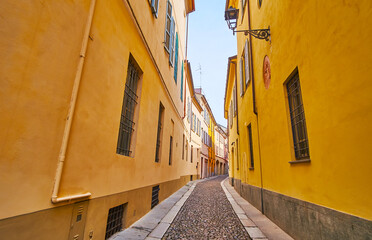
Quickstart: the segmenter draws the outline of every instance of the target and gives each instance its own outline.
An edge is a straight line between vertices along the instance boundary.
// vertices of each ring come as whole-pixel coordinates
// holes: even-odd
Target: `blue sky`
[[[228,29],[224,16],[225,6],[225,0],[195,0],[196,11],[189,15],[188,59],[191,65],[195,88],[200,87],[200,82],[204,93],[213,112],[215,118],[218,123],[226,126],[226,121],[223,115],[223,109],[225,89],[227,65],[228,57],[236,55],[236,36],[233,36],[232,31]],[[199,70],[199,64],[201,67],[201,76]]]

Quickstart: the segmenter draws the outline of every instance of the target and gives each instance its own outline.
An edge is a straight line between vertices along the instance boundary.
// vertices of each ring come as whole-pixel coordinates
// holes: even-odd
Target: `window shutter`
[[[174,41],[175,25],[174,19],[172,16],[171,21],[171,26],[170,35],[169,48],[170,52],[169,57],[169,61],[172,67],[174,63]]]
[[[241,87],[240,96],[243,96],[244,91],[244,87],[243,72],[243,66],[244,68],[243,63],[242,57],[240,60],[240,85]]]
[[[245,85],[247,86],[249,84],[250,78],[250,69],[249,65],[250,61],[249,54],[249,47],[248,40],[247,38],[245,45]]]
[[[181,67],[182,65],[181,70],[181,93],[180,96],[182,102],[183,100],[183,79],[184,65],[183,67],[184,64],[182,60],[182,64]]]
[[[166,23],[165,30],[165,41],[164,39],[165,44],[164,46],[168,53],[170,52],[170,47],[169,49],[171,38],[171,15],[170,15],[172,11],[172,6],[168,0],[167,3],[166,14],[166,18],[165,25]]]
[[[178,33],[176,33],[175,51],[175,58],[174,73],[174,78],[176,83],[177,83],[178,67]]]
[[[154,13],[157,18],[158,14],[158,6],[159,0],[150,0],[151,2],[151,8],[153,15]]]

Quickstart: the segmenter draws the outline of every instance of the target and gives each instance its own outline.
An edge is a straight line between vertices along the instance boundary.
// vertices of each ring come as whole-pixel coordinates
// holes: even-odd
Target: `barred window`
[[[142,71],[138,67],[134,59],[130,56],[128,65],[127,76],[125,87],[122,109],[121,116],[119,132],[117,147],[117,153],[123,155],[128,156],[132,156],[132,145],[131,147],[132,137],[135,126],[134,117],[135,109],[137,105],[138,101],[137,90],[138,84]]]
[[[162,136],[163,130],[162,132],[163,127],[164,111],[164,106],[160,102],[159,109],[158,123],[157,136],[156,147],[155,162],[159,162],[160,161],[161,145]]]
[[[296,71],[286,84],[287,88],[288,99],[292,129],[294,148],[296,160],[301,160],[309,158],[309,148],[304,110],[303,105],[299,78],[298,69]]]
[[[105,239],[111,238],[109,237],[111,236],[117,232],[121,231],[123,228],[123,218],[125,210],[127,204],[123,204],[109,209],[109,211],[107,221]]]
[[[252,133],[251,124],[249,124],[247,128],[248,128],[248,134],[249,142],[250,158],[250,168],[252,169],[254,168],[254,164],[253,149],[252,137]]]

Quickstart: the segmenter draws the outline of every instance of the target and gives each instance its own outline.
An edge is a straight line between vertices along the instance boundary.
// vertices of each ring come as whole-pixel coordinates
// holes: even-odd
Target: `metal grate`
[[[134,116],[135,107],[137,104],[138,95],[136,94],[137,90],[138,81],[140,77],[139,70],[135,66],[134,61],[131,57],[129,60],[127,75],[127,80],[126,80],[124,96],[121,115],[120,126],[118,140],[117,149],[117,153],[126,156],[130,156],[132,152],[130,149],[132,134],[134,130],[134,126],[135,124],[133,120]]]
[[[110,209],[109,208],[109,212],[107,222],[105,239],[107,239],[111,236],[117,232],[121,231],[122,229],[123,222],[124,204],[117,206]]]
[[[252,135],[251,124],[249,124],[248,127],[248,134],[249,140],[250,156],[250,164],[251,166],[249,167],[254,168],[254,161],[253,154],[253,150]]]
[[[305,117],[302,99],[301,90],[299,79],[299,75],[297,71],[292,78],[288,81],[287,86],[288,99],[289,105],[290,113],[292,128],[293,140],[294,144],[295,156],[297,160],[305,159],[309,158],[309,149]]]
[[[158,124],[157,138],[156,145],[156,149],[155,162],[159,162],[160,160],[160,155],[161,139],[162,127],[163,123],[163,119],[162,114],[163,116],[164,109],[163,105],[160,103],[159,109]]]
[[[151,209],[155,207],[159,202],[158,195],[159,195],[159,191],[160,189],[158,184],[156,187],[155,185],[152,189],[152,196],[151,205]]]

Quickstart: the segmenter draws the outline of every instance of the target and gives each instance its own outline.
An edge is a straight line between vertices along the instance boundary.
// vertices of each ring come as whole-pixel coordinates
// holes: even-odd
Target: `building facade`
[[[223,126],[219,124],[215,127],[215,149],[216,163],[216,167],[215,171],[217,175],[221,175],[228,174],[227,170],[228,168],[228,157],[226,153],[227,153],[227,134],[225,131]]]
[[[370,136],[372,129],[367,123],[372,119],[372,85],[366,76],[371,72],[372,48],[363,44],[363,39],[368,39],[372,36],[370,12],[372,5],[370,1],[329,2],[317,1],[266,1],[226,0],[226,9],[238,9],[239,13],[236,19],[236,30],[261,29],[271,28],[268,41],[261,40],[237,31],[237,56],[229,57],[225,99],[225,116],[228,120],[229,141],[230,181],[239,193],[295,239],[369,239],[372,235],[372,188],[369,187],[372,164],[369,160],[368,148],[372,143]]]
[[[136,221],[158,203],[187,183],[193,176],[197,176],[197,162],[184,161],[182,143],[187,130],[183,120],[185,113],[185,88],[187,80],[184,63],[186,58],[186,26],[188,15],[195,10],[194,0],[176,1],[172,0],[150,1],[120,0],[108,1],[95,0],[73,1],[3,1],[0,14],[6,21],[0,21],[2,32],[1,42],[0,71],[2,85],[0,111],[0,119],[2,123],[1,140],[1,158],[0,237],[6,239],[105,239]]]

